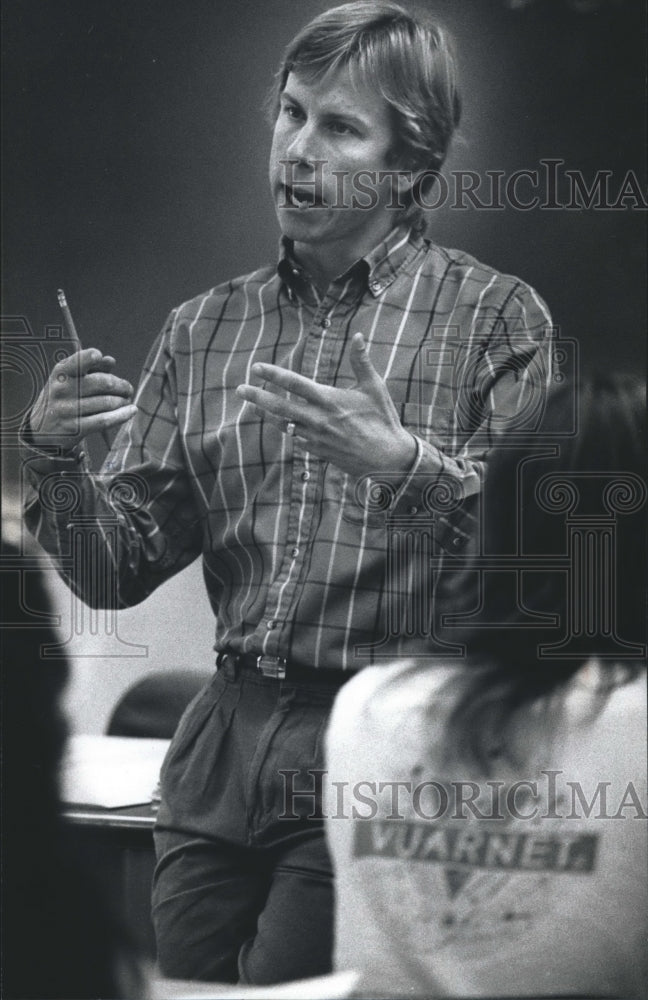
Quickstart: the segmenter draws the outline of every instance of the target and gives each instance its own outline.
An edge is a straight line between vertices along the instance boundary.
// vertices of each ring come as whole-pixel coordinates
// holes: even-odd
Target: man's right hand
[[[129,382],[114,375],[115,359],[93,348],[87,348],[69,356],[55,365],[47,382],[35,403],[29,417],[32,443],[37,447],[56,445],[70,451],[82,438],[91,433],[120,425],[136,413],[136,407],[131,403],[133,388]]]

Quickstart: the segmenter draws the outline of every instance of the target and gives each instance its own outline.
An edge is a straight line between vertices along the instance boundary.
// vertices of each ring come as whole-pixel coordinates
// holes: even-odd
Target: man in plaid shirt
[[[64,570],[70,586],[91,605],[125,607],[138,602],[200,555],[216,622],[217,673],[183,716],[163,768],[153,908],[162,971],[177,977],[266,983],[326,972],[331,962],[332,874],[319,811],[323,733],[334,694],[350,675],[368,663],[431,654],[441,600],[438,565],[474,547],[474,510],[493,436],[520,418],[549,382],[548,311],[532,288],[457,251],[440,248],[423,236],[422,216],[460,115],[453,57],[442,29],[407,14],[390,0],[349,4],[323,13],[297,35],[286,51],[274,94],[270,184],[282,236],[279,263],[223,284],[173,310],[149,354],[134,402],[130,385],[115,374],[115,361],[90,348],[58,363],[32,412],[23,440],[31,491],[26,502],[26,523],[54,558],[67,551],[71,516],[51,500],[51,486],[66,475],[78,493],[78,510],[99,539],[94,567]],[[120,424],[121,429],[100,474],[90,473],[82,446],[84,434]]]

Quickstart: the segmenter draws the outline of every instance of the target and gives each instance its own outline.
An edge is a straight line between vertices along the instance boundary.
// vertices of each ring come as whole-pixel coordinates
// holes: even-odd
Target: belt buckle
[[[279,657],[270,657],[261,655],[257,657],[256,666],[257,671],[266,677],[270,677],[275,679],[282,680],[286,678],[286,659]]]

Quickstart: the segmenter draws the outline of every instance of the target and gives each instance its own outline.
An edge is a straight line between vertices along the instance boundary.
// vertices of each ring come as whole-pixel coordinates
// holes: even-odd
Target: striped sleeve
[[[453,375],[455,404],[449,428],[441,441],[433,435],[417,436],[417,455],[413,466],[397,497],[397,505],[404,510],[421,492],[420,482],[440,485],[442,497],[450,490],[460,502],[449,517],[437,516],[437,540],[448,552],[460,549],[475,535],[472,498],[479,494],[483,486],[489,452],[501,436],[526,438],[537,430],[552,379],[552,320],[547,306],[533,288],[516,281],[504,299],[495,306],[488,295],[501,298],[501,276],[496,274],[475,311],[469,335],[463,348],[457,352]]]
[[[170,347],[175,317],[173,312],[148,355],[135,399],[138,412],[120,430],[99,474],[90,472],[83,450],[66,458],[52,458],[24,444],[23,455],[29,489],[24,506],[26,525],[53,559],[62,577],[85,602],[94,607],[126,607],[141,602],[159,585],[194,560],[201,551],[202,534],[200,518],[196,510],[180,444],[176,419],[176,394],[173,360]],[[87,544],[91,535],[93,552],[92,564],[74,549]],[[74,529],[82,524],[83,542]]]

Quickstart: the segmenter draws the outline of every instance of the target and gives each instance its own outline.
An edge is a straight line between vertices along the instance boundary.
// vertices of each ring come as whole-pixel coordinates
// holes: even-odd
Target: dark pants
[[[161,972],[170,977],[264,984],[327,973],[331,969],[333,896],[331,863],[325,843],[317,785],[323,771],[323,736],[330,708],[339,686],[323,683],[288,683],[229,666],[223,667],[184,713],[161,772],[162,799],[155,834],[158,863],[154,878],[153,911]]]

